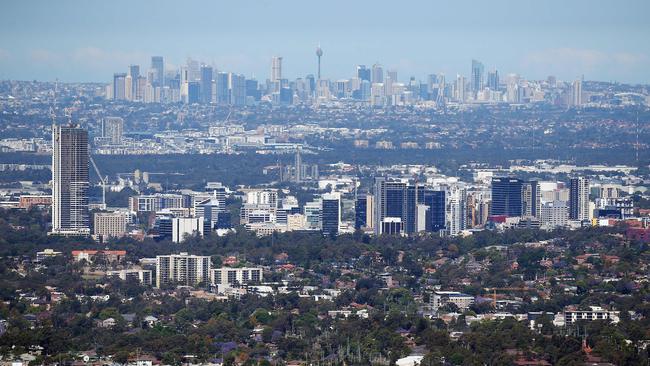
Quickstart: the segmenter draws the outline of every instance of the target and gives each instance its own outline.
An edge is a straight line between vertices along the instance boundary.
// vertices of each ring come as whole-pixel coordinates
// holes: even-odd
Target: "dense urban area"
[[[515,74],[502,75],[472,59],[468,78],[431,74],[423,82],[378,64],[357,66],[349,79],[330,80],[321,76],[322,48],[317,48],[318,73],[293,80],[283,78],[282,56],[271,59],[270,78],[262,82],[191,59],[178,68],[166,69],[162,56],[154,56],[146,73],[138,64],[116,73],[108,84],[0,80],[0,363],[10,365],[294,365],[650,365],[650,88],[646,85],[558,79],[530,80]]]

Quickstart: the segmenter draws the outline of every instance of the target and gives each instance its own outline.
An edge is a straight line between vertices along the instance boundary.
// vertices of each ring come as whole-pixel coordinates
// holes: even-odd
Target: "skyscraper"
[[[213,69],[211,66],[203,65],[200,69],[200,99],[202,103],[209,104],[212,100],[212,89]]]
[[[364,194],[357,197],[355,204],[355,229],[360,229],[365,227],[372,228],[374,224],[373,218],[374,212],[374,196],[370,194]]]
[[[474,96],[475,94],[483,89],[484,82],[483,78],[484,72],[484,68],[483,64],[479,61],[472,59],[471,78],[471,90]]]
[[[151,61],[151,68],[154,72],[154,78],[151,84],[155,87],[160,87],[164,86],[164,62],[162,56],[152,56]]]
[[[573,80],[571,92],[570,98],[571,96],[570,105],[573,106],[580,106],[583,104],[582,97],[582,80],[578,79],[574,81]]]
[[[382,223],[385,218],[399,218],[403,224],[407,219],[407,186],[406,182],[387,180],[383,177],[375,177],[375,191],[376,203],[375,208],[376,212],[374,218],[375,222],[374,229],[376,234],[382,234]]]
[[[582,177],[570,178],[569,205],[569,218],[572,220],[577,220],[581,221],[590,219],[589,210],[589,179]]]
[[[294,180],[297,184],[298,183],[302,182],[302,170],[301,149],[299,145],[296,149],[294,159]]]
[[[53,125],[52,130],[53,141],[52,176],[52,233],[64,235],[90,235],[88,202],[89,176],[88,131],[76,125],[63,126]]]
[[[356,69],[357,73],[357,78],[370,82],[371,80],[371,70],[369,69],[364,65],[357,65]]]
[[[510,217],[515,217],[522,216],[522,188],[523,182],[521,179],[505,177],[494,177],[492,180],[492,203],[490,213],[493,216],[502,215]]]
[[[126,81],[127,73],[115,73],[113,81],[113,100],[126,100]]]
[[[340,200],[340,195],[335,193],[328,194],[322,194],[322,208],[321,212],[322,228],[323,233],[332,236],[338,234],[341,219]]]
[[[372,67],[372,72],[371,76],[372,78],[371,82],[374,83],[383,83],[384,81],[383,69],[382,65],[378,64],[374,64]]]
[[[493,70],[489,72],[487,76],[488,80],[488,84],[487,85],[490,90],[495,91],[499,89],[499,74],[497,70]]]
[[[272,59],[271,82],[279,82],[282,78],[282,57],[276,56],[275,55]]]
[[[140,76],[140,66],[138,65],[130,65],[129,68],[129,76],[131,76],[132,80],[132,86],[131,93],[133,101],[138,99],[139,91],[138,87],[139,85],[138,80]]]
[[[466,101],[465,77],[461,75],[457,75],[456,84],[456,100],[462,103]]]

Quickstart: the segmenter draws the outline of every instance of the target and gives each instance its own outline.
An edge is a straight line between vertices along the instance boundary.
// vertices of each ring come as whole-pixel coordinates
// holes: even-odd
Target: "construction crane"
[[[90,160],[99,179],[101,183],[102,189],[102,209],[106,209],[106,181],[108,180],[108,176],[107,175],[104,179],[102,176],[97,166],[97,165],[91,155],[89,155]]]

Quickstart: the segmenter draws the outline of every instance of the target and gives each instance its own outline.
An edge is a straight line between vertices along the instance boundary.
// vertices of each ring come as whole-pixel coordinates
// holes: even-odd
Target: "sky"
[[[403,0],[398,1],[334,0],[321,1],[309,0],[148,1],[128,0],[3,0],[0,4],[0,79],[109,82],[114,72],[126,72],[129,64],[141,64],[141,70],[149,69],[151,55],[163,55],[166,67],[177,68],[189,57],[215,66],[221,71],[233,71],[262,80],[270,78],[271,56],[283,56],[283,78],[293,79],[317,72],[316,47],[320,44],[324,52],[322,59],[322,76],[333,80],[352,77],[357,64],[381,64],[387,69],[397,69],[399,81],[406,81],[411,76],[424,80],[427,74],[442,73],[453,79],[457,74],[469,76],[472,58],[483,61],[486,70],[497,69],[501,75],[516,73],[528,79],[543,79],[552,74],[562,80],[572,80],[584,76],[585,80],[616,81],[630,83],[650,83],[650,0],[487,0],[483,1]]]

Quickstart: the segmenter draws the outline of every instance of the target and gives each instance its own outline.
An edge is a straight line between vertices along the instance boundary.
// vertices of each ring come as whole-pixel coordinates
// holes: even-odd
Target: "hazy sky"
[[[412,75],[423,79],[427,74],[442,72],[452,78],[458,73],[468,76],[472,57],[481,60],[487,69],[497,68],[501,74],[516,73],[531,79],[540,79],[552,74],[567,81],[584,74],[586,80],[594,80],[650,83],[650,0],[524,0],[444,1],[431,0],[411,1],[305,0],[165,1],[112,0],[108,1],[33,0],[3,0],[0,4],[0,79],[84,81],[110,81],[114,72],[125,72],[130,63],[140,64],[143,70],[149,68],[151,55],[162,55],[169,67],[177,67],[189,57],[214,64],[221,70],[239,72],[263,80],[269,77],[271,56],[284,56],[283,76],[289,79],[316,72],[315,48],[320,43],[324,51],[322,71],[324,77],[334,79],[351,77],[356,64],[371,65],[378,62],[389,68],[397,69],[401,82]]]

